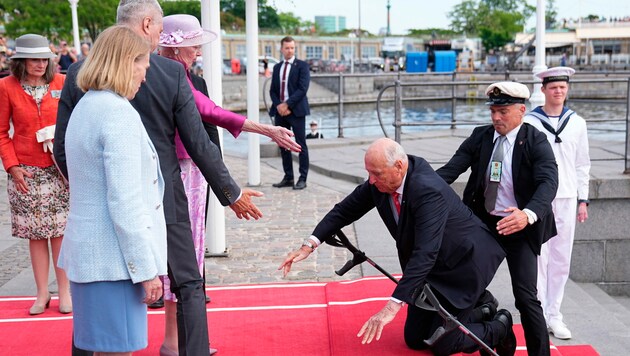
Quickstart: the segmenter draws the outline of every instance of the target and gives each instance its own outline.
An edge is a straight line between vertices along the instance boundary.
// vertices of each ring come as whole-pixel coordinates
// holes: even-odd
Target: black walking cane
[[[493,356],[499,356],[496,352],[475,335],[444,308],[441,305],[428,284],[424,285],[423,290],[414,303],[418,307],[427,310],[437,312],[444,320],[444,325],[439,327],[430,338],[424,341],[427,345],[431,346],[440,338],[447,333],[457,328],[462,332],[469,337],[484,350]],[[343,267],[335,272],[340,277],[354,267],[366,261],[375,268],[395,283],[398,284],[398,280],[376,263],[368,257],[351,243],[343,231],[339,230],[336,234],[326,241],[327,244],[337,247],[342,247],[346,248],[353,254],[353,258],[347,262]]]

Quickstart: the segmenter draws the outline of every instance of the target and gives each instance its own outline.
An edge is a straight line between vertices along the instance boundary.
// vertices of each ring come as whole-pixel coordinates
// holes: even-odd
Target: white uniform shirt
[[[559,135],[562,141],[561,143],[555,142],[555,135],[544,128],[539,119],[529,114],[525,115],[524,122],[528,123],[535,127],[546,135],[554,153],[558,167],[558,187],[556,198],[576,198],[582,200],[587,200],[589,192],[589,175],[591,163],[590,164],[589,147],[586,123],[576,112],[568,119],[568,123]],[[559,121],[551,119],[552,123],[556,123]]]

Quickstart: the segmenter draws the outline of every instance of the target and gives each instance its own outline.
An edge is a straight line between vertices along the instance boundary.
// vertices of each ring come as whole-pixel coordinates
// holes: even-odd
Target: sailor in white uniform
[[[550,334],[559,339],[570,339],[572,334],[564,322],[560,309],[566,283],[569,276],[571,258],[576,222],[585,222],[588,217],[588,203],[590,160],[586,123],[584,119],[564,105],[569,88],[569,77],[575,73],[574,69],[567,67],[554,67],[534,75],[543,80],[541,90],[545,97],[545,104],[536,108],[526,115],[524,120],[546,134],[554,152],[558,166],[559,185],[556,196],[552,204],[558,234],[543,245],[538,261],[538,297],[541,302]]]

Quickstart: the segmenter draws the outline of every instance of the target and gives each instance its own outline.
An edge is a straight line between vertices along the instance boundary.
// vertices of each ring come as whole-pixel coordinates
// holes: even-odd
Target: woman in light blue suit
[[[77,347],[103,354],[113,353],[125,355],[144,348],[148,345],[146,304],[155,302],[162,295],[162,286],[158,276],[167,274],[166,249],[166,228],[162,204],[164,183],[160,171],[157,155],[137,112],[130,103],[144,81],[149,62],[150,45],[127,27],[113,26],[101,33],[77,76],[77,85],[86,93],[74,109],[65,137],[70,193],[70,209],[59,264],[66,272],[70,281],[74,312],[74,341]]]

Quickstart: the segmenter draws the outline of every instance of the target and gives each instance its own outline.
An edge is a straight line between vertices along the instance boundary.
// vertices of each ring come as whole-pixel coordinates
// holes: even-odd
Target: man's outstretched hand
[[[240,219],[244,218],[248,220],[251,218],[257,220],[263,216],[261,211],[258,208],[252,201],[251,196],[262,197],[264,194],[261,192],[249,189],[242,189],[242,193],[240,198],[237,201],[230,205],[230,208],[235,212],[236,216]]]

